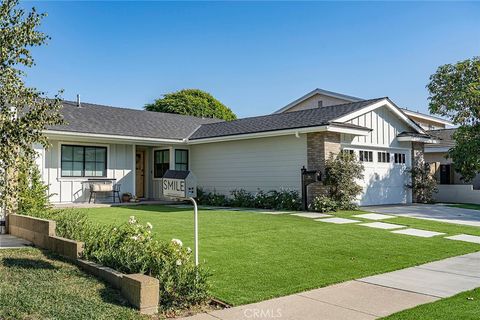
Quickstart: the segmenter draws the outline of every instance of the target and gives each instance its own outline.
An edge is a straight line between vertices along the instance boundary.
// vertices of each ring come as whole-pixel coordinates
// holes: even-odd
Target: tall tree
[[[8,213],[15,212],[18,204],[18,196],[20,189],[18,181],[21,171],[34,165],[35,154],[34,144],[41,144],[47,148],[48,142],[42,132],[47,126],[63,123],[59,113],[60,103],[59,93],[52,99],[47,99],[44,93],[34,88],[26,87],[24,81],[26,74],[25,70],[35,64],[30,49],[35,46],[40,46],[46,43],[48,36],[37,30],[46,14],[38,14],[34,8],[28,13],[18,7],[18,0],[3,0],[0,4],[0,206]]]
[[[215,118],[229,121],[237,118],[235,114],[227,107],[208,93],[198,89],[184,89],[176,92],[166,94],[161,98],[154,101],[154,103],[145,105],[145,109],[149,111],[172,113],[184,115],[189,115],[199,117]]]
[[[429,93],[429,106],[430,112],[436,114],[447,117],[455,124],[459,126],[453,136],[456,145],[448,152],[449,157],[453,160],[455,170],[460,173],[466,181],[472,180],[480,171],[480,57],[475,57],[453,64],[448,64],[440,66],[435,73],[430,78],[430,82],[427,86]]]

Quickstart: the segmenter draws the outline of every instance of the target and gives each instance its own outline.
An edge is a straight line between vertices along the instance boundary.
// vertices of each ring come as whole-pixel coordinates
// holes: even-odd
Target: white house
[[[90,179],[113,179],[121,185],[121,192],[130,192],[140,198],[162,199],[160,180],[167,169],[192,170],[197,177],[198,185],[207,190],[228,194],[231,190],[241,188],[252,192],[284,188],[301,190],[301,168],[323,172],[326,159],[330,153],[337,153],[343,150],[353,150],[365,166],[365,178],[360,182],[365,189],[358,201],[362,205],[412,203],[412,191],[405,187],[409,177],[405,170],[412,165],[414,158],[422,156],[424,144],[436,142],[422,128],[388,98],[364,100],[336,94],[315,105],[307,104],[314,95],[301,99],[271,115],[241,119],[229,122],[185,116],[111,107],[85,103],[65,102],[62,112],[67,124],[49,128],[45,132],[51,144],[48,150],[38,149],[40,155],[38,162],[44,181],[49,187],[53,202],[61,203],[88,201],[89,192],[86,186]],[[309,186],[308,195],[310,199],[321,190],[321,182]]]

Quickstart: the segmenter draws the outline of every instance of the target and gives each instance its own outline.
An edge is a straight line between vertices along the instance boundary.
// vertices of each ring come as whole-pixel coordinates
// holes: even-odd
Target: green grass
[[[32,249],[0,250],[0,319],[70,319],[74,320],[81,319],[147,319],[128,307],[126,301],[120,296],[119,292],[107,286],[93,277],[86,275],[75,266],[65,262],[54,256],[50,256],[40,250],[31,248]]]
[[[440,237],[430,238],[421,238],[395,234],[382,230],[353,225],[336,225],[318,222],[311,219],[287,215],[270,215],[253,212],[200,210],[199,224],[200,230],[200,259],[212,272],[212,293],[214,297],[234,305],[244,304],[281,296],[357,278],[404,268],[436,260],[480,250],[480,245],[463,242],[447,240]],[[180,239],[188,246],[193,246],[193,210],[173,208],[164,206],[127,206],[120,207],[82,209],[92,220],[106,224],[119,224],[127,221],[129,216],[134,215],[143,223],[149,222],[153,224],[156,237],[166,240],[174,238]],[[392,218],[389,222],[451,234],[466,233],[480,235],[480,228],[447,224],[409,218]],[[360,212],[340,212],[339,216],[347,217]]]
[[[447,206],[461,208],[467,209],[480,210],[480,205],[478,204],[450,204]]]
[[[397,313],[383,319],[386,320],[416,320],[420,319],[425,320],[449,320],[453,319],[472,320],[476,320],[480,319],[480,287],[471,291],[464,292],[449,298],[444,299],[431,303],[423,305]]]

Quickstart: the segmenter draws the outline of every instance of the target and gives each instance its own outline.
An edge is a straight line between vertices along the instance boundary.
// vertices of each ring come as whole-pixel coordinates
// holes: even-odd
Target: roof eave
[[[332,132],[349,134],[361,136],[367,136],[372,129],[366,128],[355,128],[343,126],[342,124],[328,124],[317,126],[287,129],[267,131],[253,133],[229,135],[207,138],[189,139],[187,143],[190,144],[198,144],[229,141],[262,138],[281,136],[292,135],[299,137],[299,135],[314,132],[326,132],[324,131]]]
[[[397,137],[397,141],[404,142],[419,142],[431,144],[438,144],[440,141],[430,137],[424,137],[406,136],[400,136],[402,137]]]
[[[49,139],[66,140],[71,139],[76,140],[87,139],[90,141],[95,140],[106,141],[116,143],[124,143],[126,142],[134,144],[140,143],[149,145],[168,144],[185,144],[187,139],[176,139],[156,138],[136,136],[116,135],[108,134],[104,134],[90,133],[69,131],[55,130],[44,130],[43,132]]]

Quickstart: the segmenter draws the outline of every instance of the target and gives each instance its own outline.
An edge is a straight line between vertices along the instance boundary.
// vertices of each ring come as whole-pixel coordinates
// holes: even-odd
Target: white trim
[[[444,119],[429,115],[413,111],[407,109],[401,108],[402,111],[406,114],[410,116],[415,117],[422,119],[428,120],[429,121],[438,123],[446,125],[453,126],[454,124],[450,121]]]
[[[364,114],[374,110],[381,107],[386,106],[396,115],[419,133],[425,134],[425,131],[407,116],[396,106],[387,98],[386,98],[369,105],[339,118],[335,119],[336,122],[346,122],[358,117]]]
[[[376,151],[383,150],[381,151],[396,150],[402,150],[411,151],[411,147],[406,148],[404,147],[394,147],[378,145],[366,145],[368,144],[363,145],[346,143],[340,143],[341,146],[346,148],[353,149],[371,149]]]
[[[240,134],[227,136],[223,136],[210,138],[206,138],[195,140],[189,140],[187,145],[192,145],[206,143],[229,141],[249,139],[270,137],[290,135],[292,134],[296,136],[300,134],[308,133],[313,132],[321,132],[325,131],[341,133],[348,133],[348,134],[364,136],[368,135],[371,129],[367,128],[363,129],[359,128],[345,128],[340,126],[336,126],[334,123],[330,125],[325,125],[313,127],[279,130],[262,132],[245,134]]]
[[[406,142],[421,142],[425,143],[434,144],[439,143],[439,141],[434,139],[429,138],[417,137],[406,136],[402,137],[397,137],[397,141]]]
[[[179,144],[185,144],[187,139],[164,139],[152,138],[129,136],[116,135],[100,134],[87,133],[77,132],[61,131],[51,130],[44,130],[43,132],[47,137],[56,138],[56,136],[60,136],[63,139],[74,138],[79,137],[92,138],[107,139],[116,142],[120,141],[124,144],[128,144],[128,142],[142,144],[140,143],[154,144],[158,143]]]
[[[425,146],[424,151],[424,153],[445,153],[449,151],[452,147],[429,147]]]
[[[132,144],[132,161],[133,159],[132,167],[133,165],[132,172],[133,179],[132,190],[132,195],[136,197],[136,144]]]
[[[59,182],[79,182],[88,181],[88,179],[96,179],[94,178],[103,179],[101,178],[108,179],[115,179],[113,178],[109,178],[110,171],[111,171],[109,163],[111,159],[110,148],[110,144],[103,144],[83,142],[73,141],[58,141],[58,156],[57,154],[58,161],[58,165],[57,176],[56,180]],[[82,146],[103,147],[107,147],[107,169],[106,167],[107,173],[106,177],[62,177],[61,172],[62,171],[61,164],[61,149],[62,145],[75,145]]]
[[[335,98],[344,100],[348,102],[354,102],[363,100],[363,99],[338,93],[330,91],[317,88],[290,103],[274,112],[274,114],[282,113],[282,112],[286,111],[291,108],[308,99],[317,94],[318,94]]]

